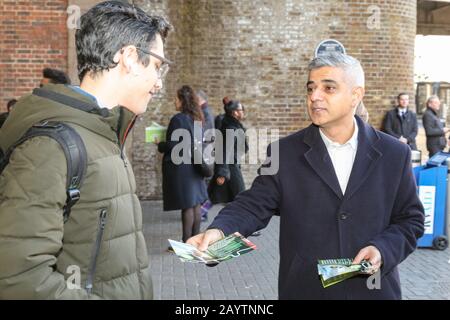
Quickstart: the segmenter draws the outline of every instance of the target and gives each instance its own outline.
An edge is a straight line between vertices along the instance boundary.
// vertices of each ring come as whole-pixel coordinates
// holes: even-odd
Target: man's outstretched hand
[[[374,274],[375,273],[381,268],[382,263],[382,259],[380,251],[374,246],[367,246],[359,251],[359,252],[356,256],[353,261],[353,264],[357,264],[361,263],[362,260],[366,260],[370,262],[372,266],[370,273]]]
[[[186,243],[194,246],[200,250],[200,251],[204,251],[207,250],[208,246],[213,243],[223,238],[224,236],[223,232],[221,230],[217,229],[209,229],[205,232],[199,234],[190,238],[186,241]]]

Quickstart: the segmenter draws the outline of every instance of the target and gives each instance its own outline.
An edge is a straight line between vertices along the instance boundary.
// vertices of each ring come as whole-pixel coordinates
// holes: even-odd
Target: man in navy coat
[[[313,59],[309,66],[309,76],[306,88],[308,111],[312,125],[280,140],[277,145],[272,144],[267,152],[279,152],[279,170],[273,175],[260,174],[270,163],[266,162],[250,189],[242,193],[220,212],[207,231],[187,241],[203,250],[211,243],[227,235],[237,231],[246,236],[266,226],[273,215],[280,215],[280,242],[279,299],[401,299],[401,290],[397,265],[416,249],[416,240],[424,233],[424,214],[422,205],[417,195],[415,181],[412,173],[409,147],[390,136],[376,130],[354,115],[356,108],[364,95],[364,73],[358,60],[343,54],[331,54]],[[372,272],[377,272],[380,282],[376,289],[368,284],[368,276],[357,276],[327,288],[323,288],[317,273],[317,259],[352,258],[357,263],[364,259],[369,260],[373,266]]]

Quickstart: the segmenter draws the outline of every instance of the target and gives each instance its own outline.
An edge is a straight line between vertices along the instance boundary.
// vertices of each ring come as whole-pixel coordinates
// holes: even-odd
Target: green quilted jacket
[[[131,164],[127,162],[123,149],[126,136],[134,122],[135,116],[124,108],[117,107],[104,114],[83,111],[34,95],[28,95],[18,102],[0,131],[0,148],[5,151],[33,125],[44,120],[61,121],[73,127],[81,136],[86,146],[88,163],[84,182],[80,188],[81,198],[72,209],[69,220],[64,224],[62,211],[66,200],[66,184],[67,172],[65,155],[57,142],[48,137],[36,137],[28,140],[15,149],[8,164],[0,176],[0,299],[152,299],[152,288],[146,244],[142,231],[142,214],[139,201],[135,193],[136,187]],[[49,85],[45,88],[88,102],[93,103],[90,98],[62,85]]]

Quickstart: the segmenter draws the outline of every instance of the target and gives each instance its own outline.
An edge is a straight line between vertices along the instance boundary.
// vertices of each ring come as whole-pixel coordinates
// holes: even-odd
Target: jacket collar
[[[97,133],[121,145],[123,145],[128,134],[134,124],[136,116],[125,108],[120,106],[117,106],[111,109],[103,108],[99,105],[96,98],[78,87],[66,86],[66,88],[71,90],[65,90],[61,93],[90,104],[92,105],[92,111],[86,112],[92,114],[91,120],[100,121],[105,125],[101,126],[97,126],[94,130],[91,125],[91,121],[85,121],[88,119],[85,119],[77,124]],[[76,118],[72,121],[76,122]]]
[[[58,121],[75,124],[98,134],[116,143],[122,145],[136,118],[133,113],[122,107],[116,107],[110,110],[102,109],[90,98],[64,85],[54,85],[51,84],[44,86],[44,89],[79,100],[92,106],[91,111],[85,111],[39,96],[33,94],[25,96],[19,100],[10,116],[12,118],[1,128],[0,141],[0,149],[5,150],[22,136],[31,126],[44,120],[54,121]]]
[[[365,123],[357,116],[355,116],[358,127],[358,146],[356,155],[352,170],[346,190],[345,197],[347,199],[351,197],[360,187],[368,177],[378,161],[383,154],[375,147],[380,138],[375,129]],[[322,139],[319,132],[319,128],[312,123],[307,129],[303,140],[310,148],[304,155],[308,163],[317,174],[325,183],[340,199],[344,198],[328,152]]]
[[[402,108],[399,106],[397,106],[396,109],[396,111],[398,115],[402,114],[406,114],[405,115],[409,112],[409,108],[408,107],[406,108]]]
[[[94,113],[98,113],[101,117],[101,120],[108,124],[110,128],[114,131],[120,145],[124,144],[125,140],[135,121],[137,117],[133,113],[129,111],[124,107],[118,106],[110,110],[101,106],[96,98],[90,94],[78,87],[70,86],[72,90],[81,94],[76,98],[88,98],[90,102],[93,106]]]
[[[427,106],[426,109],[426,110],[430,110],[428,111],[435,115],[437,116],[438,114],[435,110]]]

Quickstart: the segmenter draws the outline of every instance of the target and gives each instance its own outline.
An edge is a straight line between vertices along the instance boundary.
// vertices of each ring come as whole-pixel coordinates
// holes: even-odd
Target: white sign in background
[[[425,229],[424,234],[433,234],[434,224],[435,199],[436,191],[436,186],[419,186],[419,197],[424,207],[425,217]]]

